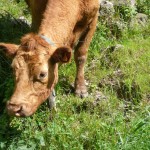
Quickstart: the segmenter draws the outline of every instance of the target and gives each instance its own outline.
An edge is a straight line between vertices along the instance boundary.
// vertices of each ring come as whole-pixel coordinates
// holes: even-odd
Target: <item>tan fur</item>
[[[95,30],[96,26],[97,19],[99,6],[98,0],[25,0],[30,8],[32,16],[32,28],[34,32],[26,35],[21,39],[21,45],[12,52],[10,45],[0,43],[0,47],[5,47],[6,53],[14,58],[12,64],[16,78],[16,84],[14,93],[11,98],[7,105],[8,113],[12,115],[19,116],[29,116],[33,114],[37,109],[40,104],[45,101],[52,91],[58,79],[58,63],[61,62],[62,63],[69,62],[72,53],[71,49],[75,48],[74,55],[75,61],[77,69],[75,84],[75,92],[77,96],[83,97],[87,96],[87,92],[85,84],[84,75],[84,65],[86,61],[87,54],[88,48]],[[54,45],[48,43],[40,36],[43,35],[52,41]]]

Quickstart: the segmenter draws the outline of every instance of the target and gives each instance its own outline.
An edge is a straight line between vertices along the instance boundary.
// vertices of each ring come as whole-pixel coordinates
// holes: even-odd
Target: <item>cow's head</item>
[[[21,41],[21,45],[18,46],[13,44],[8,44],[0,43],[0,50],[1,50],[6,53],[6,55],[13,58],[12,65],[13,71],[14,69],[15,81],[15,87],[14,92],[10,100],[8,101],[7,106],[8,114],[16,116],[29,116],[33,114],[37,109],[40,104],[46,100],[52,91],[58,79],[58,62],[65,63],[69,61],[71,56],[71,52],[70,48],[66,47],[58,47],[58,48],[49,44],[43,39],[38,35],[32,34],[27,34],[27,35],[23,37]]]

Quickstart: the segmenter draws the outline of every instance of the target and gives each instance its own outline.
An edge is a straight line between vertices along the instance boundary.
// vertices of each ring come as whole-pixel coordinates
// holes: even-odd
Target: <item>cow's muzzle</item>
[[[23,117],[31,115],[31,113],[27,113],[26,110],[26,106],[27,108],[26,104],[19,104],[13,103],[9,101],[8,103],[7,101],[7,111],[9,115],[19,117]]]

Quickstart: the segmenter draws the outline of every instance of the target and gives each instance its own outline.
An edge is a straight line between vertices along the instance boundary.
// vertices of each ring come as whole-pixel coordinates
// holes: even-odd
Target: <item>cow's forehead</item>
[[[24,68],[28,66],[29,68],[32,64],[32,66],[39,66],[39,65],[47,63],[50,57],[51,56],[46,53],[42,52],[34,52],[36,53],[32,52],[24,53],[23,52],[19,52],[15,57],[12,62],[12,67],[17,69],[22,68]]]

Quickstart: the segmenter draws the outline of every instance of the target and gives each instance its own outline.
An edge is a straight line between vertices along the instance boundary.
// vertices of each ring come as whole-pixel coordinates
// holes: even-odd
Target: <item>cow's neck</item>
[[[45,10],[43,16],[43,18],[40,25],[38,34],[42,35],[48,38],[57,46],[68,45],[70,44],[73,37],[73,31],[78,15],[78,10],[79,12],[77,5],[80,5],[77,3],[73,3],[69,0],[66,1],[68,1],[67,4],[62,2],[63,0],[60,3],[60,0],[54,0],[56,1],[48,1],[47,5],[48,5]],[[72,9],[70,9],[70,4],[74,6],[71,6]],[[57,1],[57,3],[55,2]]]
[[[48,37],[44,35],[39,34],[39,36],[43,39],[48,43],[50,43],[48,44],[54,47],[57,45]]]

